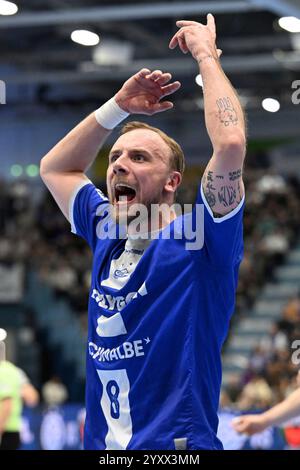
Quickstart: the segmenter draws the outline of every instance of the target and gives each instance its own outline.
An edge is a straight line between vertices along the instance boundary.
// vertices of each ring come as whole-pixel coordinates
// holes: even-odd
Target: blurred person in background
[[[296,324],[300,324],[300,290],[299,290],[296,296],[289,301],[285,307],[283,313],[284,319],[287,323],[289,327]]]
[[[240,416],[233,419],[232,424],[233,428],[239,433],[243,433],[248,435],[252,435],[263,431],[270,426],[280,425],[287,421],[300,415],[300,370],[297,377],[298,388],[293,392],[284,400],[271,408],[262,414],[252,414]]]
[[[20,440],[21,418],[23,405],[23,401],[28,406],[36,406],[39,401],[39,395],[37,391],[30,382],[26,374],[12,363],[3,359],[0,362],[0,446],[0,450],[17,450],[20,446]]]
[[[184,169],[184,155],[179,145],[159,129],[137,122],[126,124],[110,152],[107,179],[108,199],[87,178],[86,173],[112,129],[130,114],[153,115],[173,108],[172,102],[161,100],[179,89],[180,82],[171,82],[171,74],[143,69],[128,79],[114,97],[83,121],[53,148],[41,161],[41,177],[71,225],[73,232],[87,240],[94,254],[89,313],[86,392],[87,410],[84,439],[86,449],[223,449],[216,434],[218,422],[217,414],[221,379],[221,363],[220,352],[234,308],[238,271],[243,251],[242,222],[244,203],[244,187],[242,175],[246,141],[244,115],[236,93],[222,69],[217,48],[214,16],[208,15],[206,25],[191,21],[177,21],[178,31],[170,41],[169,48],[179,47],[184,54],[190,52],[198,64],[203,80],[206,127],[213,146],[213,154],[206,168],[197,196],[197,203],[204,211],[204,224],[199,222],[196,230],[204,229],[204,248],[186,249],[187,238],[174,239],[177,221],[186,224],[188,214],[178,217],[172,208],[177,190],[181,183]],[[100,236],[111,223],[127,227],[127,238]],[[149,211],[142,223],[145,233],[134,226],[138,215],[129,212],[137,202]],[[153,226],[150,212],[155,204],[169,208]],[[166,228],[172,230],[171,237],[151,237]]]
[[[244,387],[237,401],[237,405],[239,409],[244,410],[252,408],[264,408],[270,406],[272,403],[273,394],[271,388],[263,377],[258,374],[256,374]]]
[[[58,376],[53,376],[43,385],[42,390],[42,396],[45,404],[51,407],[62,405],[63,403],[67,401],[68,397],[68,393],[67,389]]]
[[[21,384],[21,376],[18,368],[8,361],[2,360],[0,363],[0,435],[1,441],[0,446],[0,450],[17,450],[20,446],[20,434],[22,409]]]
[[[23,401],[24,404],[29,407],[35,407],[39,404],[40,398],[38,390],[34,387],[30,381],[29,377],[27,375],[22,369],[18,368],[19,369],[21,385],[21,397]]]

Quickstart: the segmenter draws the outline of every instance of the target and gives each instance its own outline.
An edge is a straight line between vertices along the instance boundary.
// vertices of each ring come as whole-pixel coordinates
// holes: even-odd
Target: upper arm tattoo
[[[215,194],[216,188],[214,187],[213,180],[213,173],[212,171],[208,171],[206,175],[205,173],[205,181],[204,190],[205,196],[210,207],[213,208],[216,203],[216,198]]]
[[[230,181],[234,181],[240,178],[242,174],[242,170],[240,169],[230,172],[229,173],[229,179]]]
[[[216,101],[218,109],[218,115],[220,122],[224,124],[226,127],[230,125],[237,125],[238,121],[237,113],[229,97],[222,97],[224,98],[220,98]]]
[[[212,210],[216,212],[215,215],[216,217],[224,215],[225,209],[234,209],[239,204],[243,196],[241,186],[242,168],[238,169],[224,174],[217,174],[216,172],[209,170],[205,172],[203,179],[203,189],[207,202]]]
[[[224,185],[226,186],[221,186],[218,191],[218,199],[219,203],[226,207],[232,206],[236,200],[236,191],[234,187],[230,185]]]

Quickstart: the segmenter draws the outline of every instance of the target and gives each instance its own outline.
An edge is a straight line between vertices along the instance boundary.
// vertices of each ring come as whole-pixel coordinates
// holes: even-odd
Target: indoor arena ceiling
[[[291,34],[279,27],[278,20],[281,16],[300,16],[300,0],[279,0],[181,1],[137,0],[133,1],[99,0],[13,0],[19,7],[18,13],[12,16],[0,16],[0,50],[1,56],[0,79],[5,80],[8,88],[12,86],[19,91],[16,95],[20,101],[26,96],[33,100],[48,102],[57,100],[71,102],[100,100],[111,95],[123,80],[142,67],[158,68],[172,72],[175,78],[182,81],[183,86],[178,95],[187,108],[199,98],[199,90],[194,81],[197,69],[193,60],[178,50],[172,51],[168,49],[169,40],[176,30],[175,20],[181,18],[205,21],[205,13],[212,12],[216,17],[218,36],[218,47],[223,50],[222,65],[249,107],[256,107],[264,96],[278,97],[285,106],[291,106],[291,83],[300,77],[300,34]],[[100,44],[95,47],[87,47],[75,43],[69,38],[73,29],[88,29],[100,35]]]

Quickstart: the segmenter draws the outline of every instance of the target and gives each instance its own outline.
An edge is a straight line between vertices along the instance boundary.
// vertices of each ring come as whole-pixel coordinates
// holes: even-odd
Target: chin
[[[128,214],[128,207],[123,209],[119,207],[115,204],[114,204],[110,206],[110,213],[111,217],[114,221],[116,223],[123,226],[127,226],[138,217],[135,215],[133,216]]]

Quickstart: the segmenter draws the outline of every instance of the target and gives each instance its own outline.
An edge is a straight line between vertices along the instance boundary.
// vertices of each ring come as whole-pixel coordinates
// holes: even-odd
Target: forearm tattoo
[[[203,188],[206,199],[211,209],[220,209],[220,205],[224,208],[236,207],[242,199],[241,181],[242,173],[242,168],[221,175],[209,170],[204,174],[203,181]]]
[[[221,123],[225,125],[226,127],[230,125],[237,125],[238,121],[238,119],[237,114],[229,97],[222,97],[224,98],[219,98],[216,102],[218,108],[218,112],[217,115]]]

